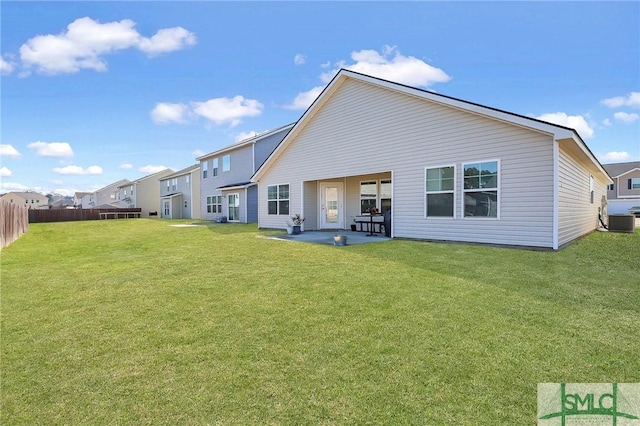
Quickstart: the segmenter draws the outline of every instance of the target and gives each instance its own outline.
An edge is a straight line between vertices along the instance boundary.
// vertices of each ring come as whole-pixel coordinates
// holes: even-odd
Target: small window
[[[380,209],[383,214],[387,211],[391,209],[392,195],[392,189],[391,180],[380,180]]]
[[[430,168],[426,169],[426,199],[425,203],[426,217],[454,217],[454,198],[455,166],[444,166],[446,167]]]
[[[287,184],[285,185],[271,185],[267,187],[268,197],[268,215],[289,215],[289,185]]]
[[[222,167],[223,172],[231,171],[230,170],[230,155],[226,155],[222,157],[223,166]]]
[[[640,189],[640,178],[630,178],[628,181],[628,189]]]
[[[188,188],[190,184],[190,175],[186,175],[185,178],[186,187]]]
[[[177,178],[173,178],[175,179],[172,179],[172,191],[176,191],[177,189],[177,183],[178,179]]]
[[[211,161],[213,161],[212,174],[214,177],[218,176],[218,158],[215,158]]]
[[[166,183],[166,191],[169,192],[170,190],[170,180],[167,180]]]
[[[607,185],[607,190],[609,191],[613,191],[615,189],[615,185],[614,184],[611,184]]]
[[[481,217],[498,218],[498,161],[488,161],[486,162],[473,163],[464,165],[464,217]]]
[[[594,180],[593,176],[590,176],[589,181],[589,187],[590,199],[590,203],[593,204],[594,202]]]
[[[202,174],[203,178],[207,178],[207,172],[208,162],[206,161],[202,163]]]

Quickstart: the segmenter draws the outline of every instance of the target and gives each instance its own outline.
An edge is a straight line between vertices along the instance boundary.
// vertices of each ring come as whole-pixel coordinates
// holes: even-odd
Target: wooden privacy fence
[[[4,201],[0,201],[0,231],[1,249],[9,245],[27,231],[29,226],[28,210],[25,206]]]
[[[112,209],[51,209],[47,210],[33,209],[28,211],[28,218],[30,223],[56,222],[67,221],[99,220],[101,217],[105,217],[104,213],[112,213],[119,218],[127,218],[140,217],[141,212],[141,208],[114,208]]]

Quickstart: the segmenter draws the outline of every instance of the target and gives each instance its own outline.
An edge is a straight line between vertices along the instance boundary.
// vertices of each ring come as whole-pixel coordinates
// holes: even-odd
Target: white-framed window
[[[228,194],[227,199],[228,197],[228,221],[239,221],[240,203],[239,193],[235,193],[233,194]]]
[[[629,179],[628,180],[628,189],[632,190],[633,189],[640,189],[640,178],[631,178]]]
[[[463,202],[464,217],[497,218],[499,214],[499,190],[498,186],[499,176],[499,160],[489,160],[485,161],[465,164],[463,166],[463,186],[464,204]]]
[[[222,197],[221,195],[218,195],[214,196],[207,196],[207,213],[222,213]]]
[[[385,213],[386,211],[391,209],[392,195],[392,190],[391,179],[383,179],[379,181],[375,180],[360,181],[360,214],[369,214],[371,209],[375,209],[380,213]]]
[[[268,197],[268,215],[289,215],[289,184],[284,184],[282,185],[270,185],[267,187]]]
[[[230,171],[230,154],[228,154],[222,157],[222,171],[225,172]]]
[[[206,161],[202,162],[202,174],[203,178],[207,178],[207,173],[208,163],[209,162]]]
[[[172,190],[172,191],[176,191],[177,190],[177,186],[178,180],[177,178],[173,178],[171,182]]]
[[[186,175],[185,178],[185,182],[187,189],[190,185],[190,175]]]
[[[448,166],[425,168],[425,217],[442,217],[455,218],[455,166],[448,165]]]
[[[214,177],[218,176],[218,158],[214,158],[212,161],[212,176]]]
[[[594,180],[593,176],[590,175],[589,180],[589,187],[590,199],[590,203],[593,204],[594,202]]]
[[[166,189],[167,193],[170,192],[170,180],[167,180],[166,183]]]
[[[360,214],[369,214],[371,211],[371,209],[377,209],[377,200],[378,196],[377,187],[377,181],[374,180],[370,181],[364,181],[360,182]]]
[[[613,191],[615,189],[615,185],[613,184],[608,184],[607,186],[607,190],[609,191]]]

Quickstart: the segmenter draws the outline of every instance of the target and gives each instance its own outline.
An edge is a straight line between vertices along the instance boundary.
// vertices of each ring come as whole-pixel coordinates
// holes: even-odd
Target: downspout
[[[559,247],[559,172],[559,142],[555,139],[553,139],[553,213],[552,236],[552,248],[557,251]]]

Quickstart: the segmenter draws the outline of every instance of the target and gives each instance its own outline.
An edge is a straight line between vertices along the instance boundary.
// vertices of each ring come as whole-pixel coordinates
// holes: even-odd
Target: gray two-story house
[[[160,216],[164,218],[177,219],[198,219],[201,217],[200,198],[200,164],[195,164],[169,175],[165,176],[160,179],[160,195],[161,199]]]
[[[200,166],[200,188],[201,218],[207,220],[214,220],[224,217],[230,222],[249,223],[257,222],[258,212],[257,184],[250,181],[251,177],[283,139],[294,124],[290,124],[251,137],[197,158]]]
[[[153,216],[157,217],[160,204],[160,190],[158,180],[175,172],[171,169],[167,168],[166,169],[153,173],[131,182],[127,181],[123,184],[118,186],[116,194],[117,206],[121,208],[140,208],[142,217],[149,217]]]
[[[609,214],[626,214],[631,207],[640,206],[640,161],[630,162],[607,164],[602,165],[613,179],[613,183],[607,186],[607,199],[608,205],[607,209]]]

